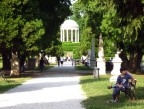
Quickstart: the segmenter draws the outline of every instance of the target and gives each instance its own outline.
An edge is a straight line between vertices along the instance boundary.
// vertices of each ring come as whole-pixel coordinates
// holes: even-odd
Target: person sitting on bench
[[[107,88],[109,89],[113,88],[112,100],[109,101],[109,103],[114,103],[118,101],[120,93],[120,91],[124,91],[130,87],[129,84],[129,80],[130,78],[133,82],[134,79],[131,74],[130,74],[126,68],[120,68],[120,70],[121,74],[118,76],[116,84],[112,86],[108,86]]]

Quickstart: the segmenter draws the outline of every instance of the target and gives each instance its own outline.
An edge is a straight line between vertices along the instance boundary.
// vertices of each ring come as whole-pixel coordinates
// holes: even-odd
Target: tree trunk
[[[132,73],[136,73],[141,71],[141,67],[140,66],[143,54],[142,55],[142,51],[135,51],[134,53],[130,54],[129,68],[129,69]]]
[[[26,54],[22,54],[20,55],[19,53],[20,65],[20,72],[24,72],[24,64],[26,60]]]
[[[10,70],[11,68],[10,60],[11,58],[11,52],[8,50],[4,48],[2,48],[2,61],[3,65],[2,69],[5,70]]]
[[[126,53],[122,51],[120,55],[119,55],[123,62],[122,62],[121,66],[127,68],[130,72],[135,73],[142,71],[141,70],[140,64],[141,64],[142,57],[143,55],[141,50],[134,51],[133,49],[133,53],[130,54],[130,58],[128,60]]]

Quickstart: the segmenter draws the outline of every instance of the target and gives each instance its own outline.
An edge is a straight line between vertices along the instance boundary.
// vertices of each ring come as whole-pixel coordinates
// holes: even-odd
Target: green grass
[[[79,64],[75,66],[75,69],[78,70],[93,70],[93,69],[82,64]]]
[[[4,80],[1,76],[0,79],[0,94],[3,93],[8,90],[15,87],[20,85],[24,82],[32,78],[34,76],[30,75],[25,76],[27,77],[23,77],[11,78],[7,78],[7,80]],[[55,64],[49,64],[51,65],[46,65],[45,68],[45,70],[55,66]],[[39,71],[39,69],[37,66],[35,70]],[[31,72],[32,73],[34,72],[29,70],[28,69],[29,74]]]
[[[110,75],[100,76],[100,79],[96,79],[91,75],[87,75],[89,76],[83,76],[82,75],[80,84],[82,85],[82,88],[86,94],[87,98],[82,103],[86,109],[117,109],[115,108],[122,109],[142,109],[144,106],[144,75],[133,75],[137,80],[136,92],[137,100],[129,100],[126,98],[125,97],[124,93],[121,93],[120,98],[120,102],[112,104],[105,102],[111,99],[112,91],[112,90],[107,89],[107,86],[113,84],[109,82]]]
[[[22,77],[20,78],[7,78],[7,80],[5,80],[2,78],[0,78],[0,93],[3,93],[8,90],[15,87],[20,85],[24,82],[32,78],[28,77],[24,77],[26,78]]]

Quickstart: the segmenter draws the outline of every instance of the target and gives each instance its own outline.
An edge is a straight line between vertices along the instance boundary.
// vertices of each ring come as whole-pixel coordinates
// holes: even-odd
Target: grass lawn
[[[79,64],[75,66],[75,69],[78,70],[93,70],[93,69],[82,64]]]
[[[105,101],[111,100],[112,89],[107,89],[107,86],[113,84],[109,82],[110,75],[108,75],[100,76],[100,78],[99,80],[94,78],[92,75],[86,75],[88,76],[83,76],[82,75],[80,84],[82,85],[82,88],[85,93],[87,97],[82,103],[86,109],[118,109],[143,109],[144,105],[144,75],[133,75],[137,80],[136,92],[137,100],[129,100],[126,98],[125,97],[124,93],[121,93],[120,97],[120,101],[117,103],[108,103]]]
[[[25,77],[15,78],[7,78],[7,81],[0,77],[0,93],[3,93],[8,90],[22,84],[24,82],[32,78],[29,77]]]
[[[36,69],[37,72],[38,70],[38,73],[35,74],[33,71],[29,70],[27,71],[29,72],[25,74],[28,74],[28,75],[23,76],[25,77],[21,76],[23,77],[11,78],[7,78],[7,81],[5,80],[1,77],[0,78],[0,94],[3,93],[8,90],[15,87],[20,85],[24,82],[28,80],[33,78],[34,77],[38,76],[40,73],[40,75],[43,73],[39,72],[38,66]],[[54,66],[55,65],[47,65],[46,64],[45,69],[48,69]],[[29,73],[31,74],[29,75],[28,73]],[[1,62],[0,64],[1,66]]]

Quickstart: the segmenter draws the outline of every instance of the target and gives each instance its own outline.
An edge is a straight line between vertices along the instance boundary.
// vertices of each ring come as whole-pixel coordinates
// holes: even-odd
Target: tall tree
[[[123,66],[128,65],[127,67],[133,72],[139,71],[140,69],[140,63],[142,59],[143,54],[144,42],[143,44],[144,27],[143,29],[144,21],[144,0],[108,0],[102,0],[104,1],[96,0],[78,0],[77,4],[78,3],[83,5],[82,6],[81,12],[83,12],[83,16],[87,16],[86,19],[86,27],[90,27],[92,31],[93,34],[97,34],[98,35],[101,31],[103,35],[103,36],[108,38],[112,40],[115,45],[117,45],[117,48],[122,49],[123,49],[123,51],[121,55],[121,57],[124,62]]]
[[[103,19],[103,13],[105,13],[104,9],[102,4],[103,2],[104,1],[100,1],[94,0],[95,1],[87,0],[89,1],[78,0],[72,7],[73,14],[72,18],[76,20],[80,26],[81,38],[81,49],[80,49],[83,54],[87,54],[88,53],[88,49],[90,49],[91,45],[91,38],[94,37],[95,37],[95,42],[98,43],[99,36],[101,32],[102,32],[100,27]],[[112,44],[108,44],[112,42],[112,40],[107,40],[109,39],[109,35],[105,40],[105,33],[103,32],[104,43],[105,53],[106,51],[106,56],[109,56],[111,53],[111,56],[114,56],[115,51],[116,47],[115,49],[114,43]],[[98,44],[94,44],[96,45],[96,50],[94,51],[98,52],[97,51]],[[109,51],[109,49],[112,49],[112,51]],[[109,45],[111,46],[106,46]]]
[[[143,44],[144,36],[143,38],[144,34],[144,0],[124,0],[122,1],[114,0],[114,2],[116,6],[117,11],[119,12],[119,17],[120,15],[121,19],[120,25],[122,29],[122,33],[123,39],[121,42],[122,42],[122,46],[120,46],[125,52],[126,50],[128,54],[129,52],[129,59],[127,58],[128,61],[127,62],[131,71],[135,72],[140,70],[140,65],[144,51],[144,42]]]
[[[26,52],[29,53],[29,52],[34,53],[34,52],[42,49],[46,49],[47,47],[51,46],[51,42],[54,41],[56,46],[56,44],[59,44],[57,38],[58,29],[61,22],[62,23],[66,16],[70,14],[69,6],[70,4],[69,0],[58,0],[60,1],[54,0],[10,0],[12,1],[6,0],[1,0],[0,5],[0,49],[2,54],[3,60],[3,69],[6,70],[10,69],[10,65],[11,53],[14,52],[18,52],[20,58],[23,58]]]
[[[39,14],[39,18],[42,19],[46,32],[44,36],[43,35],[42,40],[39,40],[40,48],[41,49],[45,50],[48,54],[57,55],[57,53],[52,51],[58,50],[56,51],[58,51],[60,47],[59,45],[62,43],[59,41],[60,36],[59,32],[60,28],[60,26],[67,17],[67,16],[71,15],[71,12],[69,8],[71,5],[70,0],[38,0],[39,4],[40,13]],[[57,47],[58,45],[59,47]]]
[[[120,55],[123,61],[123,64],[121,65],[128,67],[130,71],[134,72],[139,71],[140,71],[140,65],[142,58],[144,50],[143,51],[144,43],[143,44],[144,37],[143,39],[144,31],[143,33],[144,29],[144,12],[143,10],[144,6],[144,2],[141,0],[122,0],[120,1],[116,0],[112,0],[111,2],[113,6],[113,11],[110,11],[111,7],[107,8],[109,11],[105,14],[105,18],[102,26],[102,31],[107,31],[108,34],[115,34],[115,37],[114,37],[117,44],[118,48],[123,50],[122,54]],[[109,21],[111,22],[106,24],[106,22],[109,22]],[[109,13],[111,13],[111,16],[108,14]],[[108,26],[105,26],[106,25]]]

